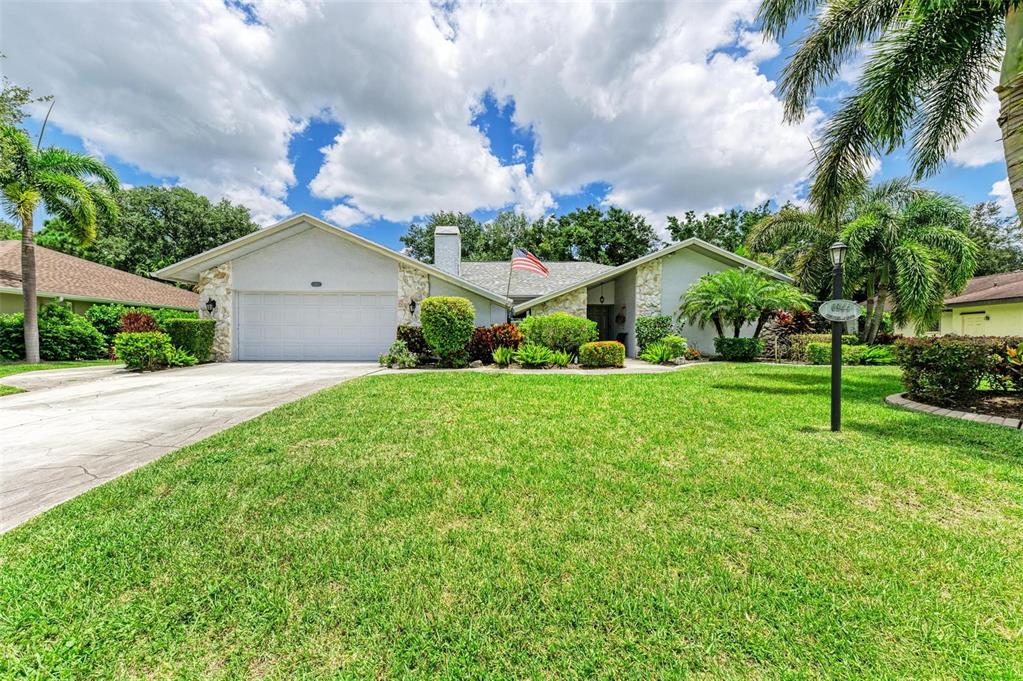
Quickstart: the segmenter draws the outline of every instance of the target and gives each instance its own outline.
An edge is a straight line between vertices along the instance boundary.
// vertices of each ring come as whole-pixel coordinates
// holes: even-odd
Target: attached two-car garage
[[[237,292],[237,352],[239,360],[360,360],[373,359],[389,346],[395,335],[397,300],[397,293],[293,293]]]

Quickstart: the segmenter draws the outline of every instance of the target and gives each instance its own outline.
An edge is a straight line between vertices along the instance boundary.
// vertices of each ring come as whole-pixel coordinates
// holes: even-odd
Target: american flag
[[[515,247],[513,250],[513,254],[511,262],[511,267],[513,270],[518,269],[531,271],[545,277],[549,275],[549,270],[542,262],[542,261],[529,251],[521,248]]]

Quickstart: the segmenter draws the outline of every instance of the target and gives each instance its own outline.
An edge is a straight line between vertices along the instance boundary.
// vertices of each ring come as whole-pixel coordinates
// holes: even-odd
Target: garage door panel
[[[394,338],[397,321],[397,299],[395,293],[339,293],[317,294],[295,293],[255,293],[239,292],[237,332],[239,360],[372,360],[386,350]]]

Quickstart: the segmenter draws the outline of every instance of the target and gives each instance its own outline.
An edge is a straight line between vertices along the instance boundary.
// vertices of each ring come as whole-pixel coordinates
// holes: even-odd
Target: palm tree
[[[24,299],[24,325],[26,360],[31,363],[39,362],[39,352],[33,218],[35,210],[42,204],[48,213],[62,219],[83,243],[89,243],[95,238],[97,217],[116,218],[117,208],[110,193],[119,189],[117,177],[107,165],[91,157],[57,148],[40,149],[34,146],[26,134],[15,126],[0,126],[0,146],[5,161],[0,168],[0,189],[3,203],[10,216],[20,224],[21,235],[22,287]]]
[[[801,119],[813,101],[816,89],[835,79],[844,63],[856,55],[863,43],[873,43],[854,94],[844,100],[827,125],[810,196],[820,212],[832,216],[841,214],[843,188],[851,181],[863,177],[874,156],[890,152],[909,140],[914,174],[919,178],[934,173],[977,123],[992,71],[1002,63],[998,92],[1001,104],[1001,125],[1010,181],[1018,211],[1023,215],[1023,14],[1020,10],[1021,0],[987,0],[980,2],[950,0],[762,0],[760,14],[766,34],[777,39],[804,14],[815,11],[808,30],[784,70],[780,85],[788,120]]]
[[[880,328],[885,309],[890,303],[893,319],[898,322],[915,322],[918,326],[933,320],[940,310],[946,294],[961,291],[976,269],[976,245],[964,234],[970,213],[956,198],[929,192],[914,199],[899,210],[881,202],[867,207],[842,229],[841,238],[849,246],[844,269],[850,284],[865,291],[869,302],[864,337],[864,342],[873,343]]]
[[[829,217],[818,211],[790,205],[783,206],[778,212],[764,217],[748,233],[746,245],[752,253],[775,253],[777,257],[774,268],[791,273],[800,289],[818,297],[830,296],[832,268],[829,252],[830,246],[840,238],[844,226],[870,207],[887,206],[894,210],[906,206],[912,199],[924,195],[925,191],[913,185],[909,179],[899,178],[872,185],[853,184],[845,194],[843,210],[837,215]]]
[[[752,338],[758,338],[766,322],[777,310],[809,310],[809,297],[790,284],[769,278],[752,269],[729,269],[719,272],[705,275],[682,296],[679,314],[703,329],[707,323],[713,323],[719,337],[725,336],[725,325],[731,326],[735,337],[739,337],[741,329],[746,324],[757,322]]]

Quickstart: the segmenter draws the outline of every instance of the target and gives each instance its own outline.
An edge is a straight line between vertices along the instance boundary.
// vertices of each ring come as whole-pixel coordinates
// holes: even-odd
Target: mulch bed
[[[961,411],[1013,418],[1023,419],[1023,393],[1017,392],[987,391],[977,391],[956,403],[954,408]]]

